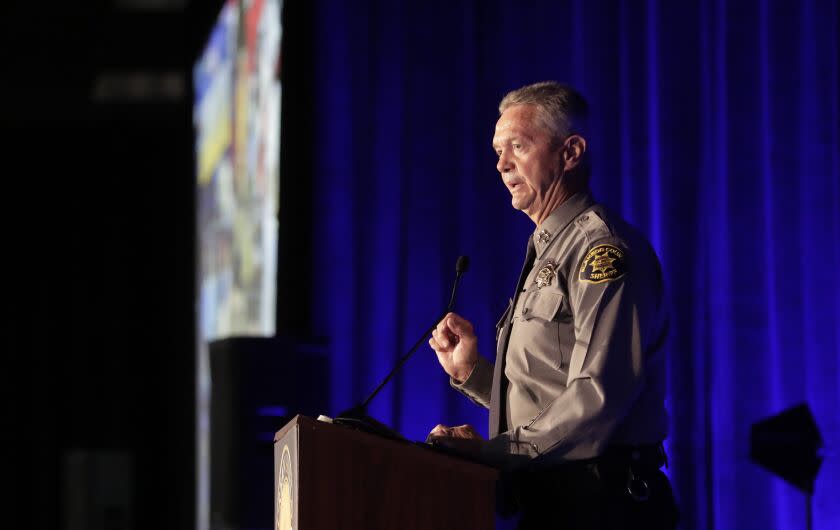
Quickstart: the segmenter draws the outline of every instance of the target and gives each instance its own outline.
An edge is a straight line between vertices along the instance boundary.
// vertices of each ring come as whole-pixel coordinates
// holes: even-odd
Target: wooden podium
[[[321,422],[302,416],[296,416],[276,434],[274,440],[275,476],[275,530],[324,530],[328,529],[401,530],[480,530],[495,528],[494,508],[496,471],[489,467],[456,458],[415,444],[387,439],[339,425]]]

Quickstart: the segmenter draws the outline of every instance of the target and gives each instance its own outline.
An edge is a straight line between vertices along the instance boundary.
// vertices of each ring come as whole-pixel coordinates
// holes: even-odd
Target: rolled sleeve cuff
[[[482,458],[489,464],[501,469],[514,469],[528,462],[532,459],[540,456],[539,449],[535,443],[523,441],[516,439],[515,431],[511,431],[502,433],[488,441],[482,448]]]
[[[479,356],[476,364],[470,374],[464,382],[459,383],[450,377],[450,386],[465,395],[478,405],[489,409],[493,375],[493,365],[483,357]]]
[[[491,447],[496,451],[509,455],[516,455],[534,458],[541,455],[541,449],[536,441],[528,439],[529,438],[521,435],[521,428],[518,428],[499,435],[491,441]]]

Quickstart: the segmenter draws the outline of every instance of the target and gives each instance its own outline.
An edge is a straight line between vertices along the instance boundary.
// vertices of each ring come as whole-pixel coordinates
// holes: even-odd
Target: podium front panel
[[[495,522],[495,491],[496,471],[488,467],[456,458],[416,444],[383,438],[342,426],[320,422],[298,415],[275,435],[275,530],[357,530],[436,530],[493,529]]]

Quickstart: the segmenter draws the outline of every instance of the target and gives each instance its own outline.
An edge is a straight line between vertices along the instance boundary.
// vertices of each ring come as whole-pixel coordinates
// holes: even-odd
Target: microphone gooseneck
[[[453,310],[455,303],[457,290],[460,278],[467,270],[469,266],[469,260],[468,256],[460,256],[456,263],[456,276],[447,309],[439,316],[431,327],[427,329],[415,344],[410,348],[406,354],[402,356],[396,365],[388,375],[362,403],[340,415],[336,420],[345,419],[359,419],[354,416],[366,416],[366,411],[369,404],[381,390],[399,371],[447,314]]]

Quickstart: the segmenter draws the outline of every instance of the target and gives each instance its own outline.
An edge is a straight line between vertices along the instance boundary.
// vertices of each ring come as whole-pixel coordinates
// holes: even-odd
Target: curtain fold
[[[687,529],[802,528],[805,520],[805,496],[749,462],[748,431],[751,423],[801,402],[808,402],[829,446],[837,447],[840,421],[840,111],[838,8],[836,1],[668,2],[571,1],[558,3],[485,1],[353,2],[318,0],[315,65],[315,195],[313,316],[316,329],[331,339],[331,389],[334,413],[362,400],[446,305],[457,255],[470,254],[473,263],[462,283],[457,310],[476,324],[482,353],[492,359],[494,325],[506,305],[521,262],[525,239],[534,227],[525,216],[512,210],[490,147],[498,102],[507,90],[548,78],[568,82],[585,92],[591,107],[590,139],[594,195],[648,234],[662,261],[673,315],[668,350],[671,473]],[[486,414],[451,390],[432,352],[425,345],[373,405],[373,415],[419,440],[437,423],[473,423],[486,434]],[[840,487],[840,464],[830,455],[816,482],[814,529],[840,527],[840,507],[832,493]]]

